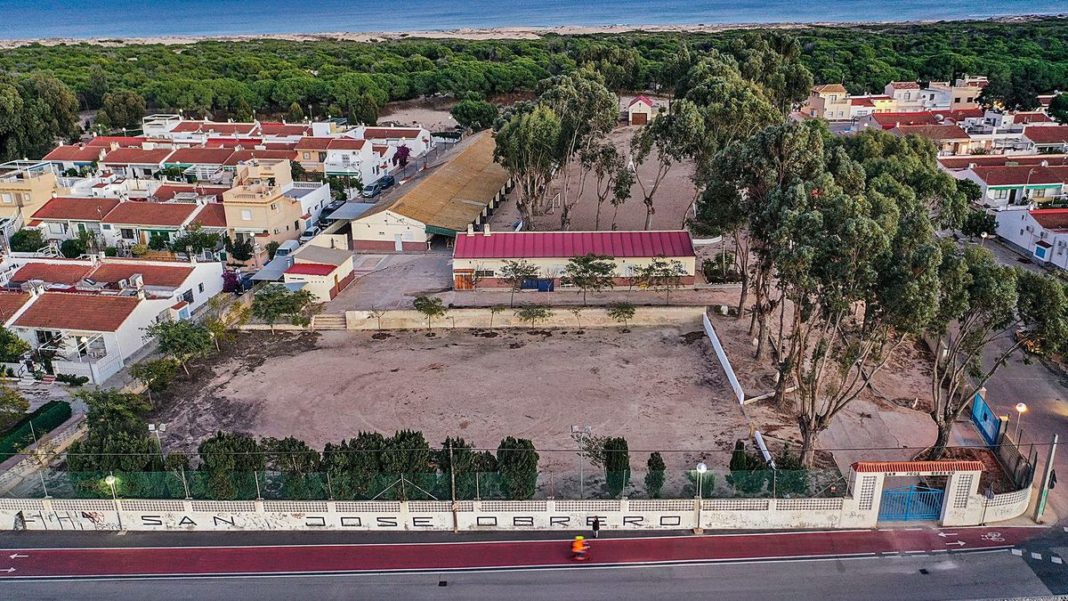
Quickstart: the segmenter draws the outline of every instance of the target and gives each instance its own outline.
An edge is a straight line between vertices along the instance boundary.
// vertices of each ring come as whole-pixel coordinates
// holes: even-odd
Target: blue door
[[[879,520],[886,521],[907,521],[922,520],[926,521],[939,519],[941,515],[944,493],[943,489],[934,489],[922,486],[907,486],[898,488],[888,489],[883,492],[879,514]]]

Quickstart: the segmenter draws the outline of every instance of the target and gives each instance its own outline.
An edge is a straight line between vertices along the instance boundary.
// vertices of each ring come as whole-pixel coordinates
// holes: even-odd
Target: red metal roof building
[[[135,274],[141,275],[143,283],[147,286],[170,288],[179,288],[194,271],[192,267],[156,265],[108,261],[99,265],[88,276],[93,280],[101,283],[116,284],[121,280],[128,280]]]
[[[121,203],[118,199],[110,198],[90,198],[58,197],[50,200],[34,213],[33,218],[37,220],[70,221],[101,221],[112,210]]]
[[[193,203],[162,203],[129,201],[120,203],[102,221],[111,224],[177,227],[185,224],[189,218],[201,205]]]
[[[34,301],[12,325],[20,327],[55,330],[69,330],[99,332],[113,332],[119,329],[141,301],[137,296],[128,296],[51,292],[46,292]]]
[[[1060,208],[1058,209],[1036,209],[1029,212],[1036,222],[1044,228],[1053,231],[1059,231],[1068,230],[1068,208]]]
[[[316,263],[295,263],[287,268],[284,273],[287,274],[325,276],[329,275],[339,268],[333,265]]]
[[[497,232],[487,235],[480,233],[456,236],[454,259],[495,259],[568,258],[593,254],[620,258],[627,257],[695,257],[691,236],[687,231],[604,231],[576,232],[565,231],[561,232]]]
[[[202,208],[193,219],[192,223],[207,228],[227,228],[227,223],[224,204],[220,203],[210,203],[203,206]]]
[[[35,280],[41,281],[50,284],[73,286],[79,283],[93,271],[93,266],[84,264],[42,263],[35,262],[25,264],[10,277],[9,283],[16,285]]]

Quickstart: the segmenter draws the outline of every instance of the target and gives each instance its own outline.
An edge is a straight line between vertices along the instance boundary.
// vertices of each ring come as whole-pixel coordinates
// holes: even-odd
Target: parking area
[[[410,309],[412,301],[416,296],[450,290],[452,285],[451,254],[443,251],[417,254],[356,254],[354,260],[355,281],[324,307],[325,312],[338,313],[350,310],[390,309]]]

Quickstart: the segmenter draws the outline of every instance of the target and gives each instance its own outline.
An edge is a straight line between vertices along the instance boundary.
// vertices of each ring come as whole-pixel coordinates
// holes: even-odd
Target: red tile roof
[[[290,274],[324,276],[328,275],[338,268],[333,265],[314,263],[294,263],[283,273]]]
[[[334,138],[328,146],[328,150],[359,150],[368,144],[368,141],[363,139],[343,138]]]
[[[221,165],[228,159],[233,152],[231,148],[194,148],[183,148],[175,150],[166,160],[167,163],[192,164]]]
[[[940,157],[938,160],[945,169],[956,170],[967,169],[969,165],[984,166],[1040,165],[1044,163],[1052,166],[1063,165],[1068,165],[1068,154],[1052,154],[1048,155],[980,155],[953,157]]]
[[[970,136],[957,125],[932,125],[924,124],[922,125],[902,125],[893,129],[902,135],[915,135],[938,142],[945,141],[969,140]]]
[[[11,283],[19,284],[33,280],[40,280],[50,284],[75,285],[89,275],[93,269],[93,265],[32,262],[26,264],[13,274],[10,279]]]
[[[180,226],[200,206],[194,203],[161,203],[134,201],[122,202],[103,219],[103,223],[154,226]]]
[[[919,83],[912,81],[895,81],[889,83],[889,86],[894,89],[920,89]]]
[[[333,138],[325,137],[303,137],[296,144],[296,150],[326,150]]]
[[[1024,136],[1036,144],[1068,144],[1068,125],[1060,126],[1034,126],[1026,127],[1024,131]]]
[[[170,131],[180,133],[212,133],[228,135],[237,135],[239,134],[248,135],[255,131],[257,127],[255,123],[234,123],[202,121],[183,121]]]
[[[878,123],[885,129],[889,129],[901,125],[920,125],[925,124],[934,125],[939,124],[939,121],[933,113],[924,111],[922,112],[899,112],[877,113],[872,114],[871,118]]]
[[[817,93],[830,92],[845,94],[847,93],[846,87],[839,83],[833,83],[831,84],[827,84],[817,85],[813,87],[813,92]]]
[[[292,150],[240,150],[233,152],[231,156],[225,161],[224,165],[232,166],[255,159],[275,159],[294,160],[296,157],[296,151]]]
[[[224,205],[221,203],[210,203],[202,207],[197,215],[193,219],[192,223],[200,225],[209,228],[225,228],[227,224]]]
[[[209,148],[235,148],[238,146],[245,148],[249,148],[262,143],[262,138],[208,138],[204,145]]]
[[[83,162],[88,163],[99,160],[102,150],[101,148],[78,145],[62,145],[57,147],[47,154],[43,160],[47,161],[68,162]]]
[[[853,106],[861,106],[874,107],[875,105],[871,98],[865,97],[850,98],[850,104]]]
[[[988,167],[978,166],[973,169],[974,173],[989,186],[1008,186],[1029,184],[1034,185],[1064,183],[1068,180],[1068,166],[1056,166],[1048,167],[1038,166],[1020,165],[1018,166],[992,166]]]
[[[138,274],[142,275],[143,283],[147,286],[156,286],[174,288],[180,287],[194,270],[193,267],[167,266],[119,262],[103,262],[88,276],[93,280],[104,283],[115,284],[123,279],[129,280],[131,276]]]
[[[30,299],[30,295],[20,291],[4,290],[0,292],[0,324],[10,319],[15,312],[21,309],[23,304]]]
[[[1055,121],[1046,114],[1038,112],[1032,112],[1028,113],[1018,113],[1013,116],[1013,122],[1019,124],[1044,123],[1052,123]]]
[[[108,153],[101,163],[108,164],[127,165],[131,164],[144,165],[158,165],[163,163],[174,150],[172,149],[159,149],[145,150],[138,148],[119,148]]]
[[[505,232],[486,236],[479,232],[470,237],[464,233],[457,235],[453,258],[466,259],[563,258],[568,258],[592,253],[614,257],[691,257],[695,255],[690,234],[685,231],[603,231],[599,232]]]
[[[1068,209],[1063,208],[1059,209],[1040,209],[1028,211],[1029,213],[1036,221],[1039,225],[1048,230],[1063,230],[1068,229]]]
[[[261,145],[267,150],[282,150],[295,151],[297,146],[297,142],[287,142],[276,141],[272,142],[266,142]]]
[[[640,102],[646,103],[645,104],[650,107],[654,107],[654,103],[647,96],[643,95],[639,95],[634,98],[628,103],[628,108]],[[843,93],[845,91],[843,88]]]
[[[408,139],[417,138],[421,132],[421,128],[385,128],[369,127],[364,129],[364,139]]]
[[[114,332],[122,325],[139,304],[140,300],[134,296],[99,295],[88,294],[46,292],[34,301],[32,305],[14,322],[14,326],[45,329],[77,330],[99,332]]]
[[[31,297],[28,293],[11,291],[0,291],[0,324],[5,322],[28,301]]]
[[[92,147],[109,147],[113,144],[123,147],[141,147],[147,138],[143,137],[120,136],[98,136],[91,139],[86,145]]]
[[[984,462],[967,460],[942,460],[940,461],[912,461],[890,462],[858,462],[851,465],[854,471],[860,473],[883,472],[908,473],[915,472],[945,472],[968,471],[984,471]]]
[[[985,113],[983,108],[974,108],[972,109],[944,110],[932,111],[932,114],[943,117],[946,121],[960,122],[969,119],[982,118]]]
[[[289,124],[274,122],[261,122],[260,125],[262,135],[283,136],[293,136],[306,135],[310,134],[312,129],[310,125],[306,124]]]
[[[42,220],[100,221],[121,202],[117,199],[109,198],[90,198],[58,197],[50,200],[46,203],[33,214],[34,219]]]

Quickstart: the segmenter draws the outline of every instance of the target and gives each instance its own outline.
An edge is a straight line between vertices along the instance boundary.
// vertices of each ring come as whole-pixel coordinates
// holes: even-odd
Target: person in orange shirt
[[[576,536],[572,542],[571,547],[572,559],[579,561],[584,561],[587,557],[587,553],[589,549],[589,545],[585,540],[583,536]]]

